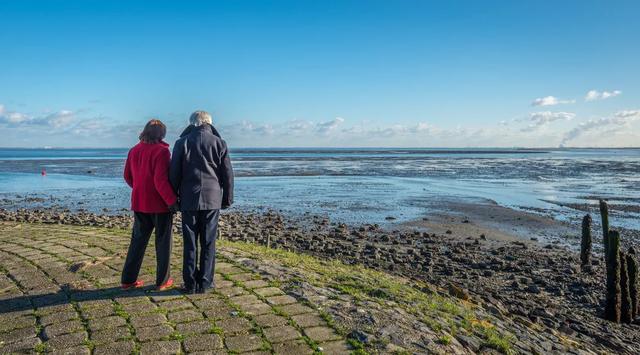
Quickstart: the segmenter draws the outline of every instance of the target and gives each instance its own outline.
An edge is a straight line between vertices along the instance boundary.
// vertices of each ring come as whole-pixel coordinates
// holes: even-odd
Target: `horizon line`
[[[618,147],[608,146],[604,147],[574,146],[559,146],[537,147],[511,146],[513,147],[470,146],[464,147],[409,147],[387,146],[355,146],[351,147],[347,146],[275,146],[271,147],[249,146],[230,148],[231,150],[236,149],[518,149],[522,150],[526,149],[530,150],[567,149],[640,149],[640,146],[630,146]],[[34,150],[38,149],[42,150],[65,149],[71,150],[76,149],[131,149],[131,147],[93,147],[89,146],[85,147],[42,146],[38,147],[4,147],[0,146],[0,149],[15,149]]]

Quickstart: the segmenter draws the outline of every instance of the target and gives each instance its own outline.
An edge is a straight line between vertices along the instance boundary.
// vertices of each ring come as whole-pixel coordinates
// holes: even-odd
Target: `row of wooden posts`
[[[608,320],[618,323],[630,323],[639,316],[640,298],[638,283],[638,263],[633,247],[626,252],[620,250],[620,232],[609,229],[608,206],[605,201],[600,200],[600,213],[602,221],[604,256],[606,267],[606,300],[604,316]],[[582,225],[581,262],[583,269],[591,265],[592,246],[591,229],[592,217],[588,214],[583,218]]]

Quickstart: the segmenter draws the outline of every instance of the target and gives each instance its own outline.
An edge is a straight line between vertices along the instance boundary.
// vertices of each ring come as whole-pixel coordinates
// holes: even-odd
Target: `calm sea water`
[[[435,206],[452,199],[474,201],[491,200],[508,207],[530,210],[559,219],[577,220],[582,214],[579,205],[596,203],[598,198],[607,198],[620,209],[615,215],[617,225],[640,230],[640,149],[363,149],[237,149],[232,151],[232,159],[237,178],[237,208],[244,209],[272,208],[298,214],[308,212],[327,215],[336,220],[357,223],[361,222],[380,223],[389,215],[403,221],[421,217]],[[122,180],[121,174],[127,149],[0,149],[0,207],[10,208],[58,205],[75,209],[81,208],[94,211],[114,211],[128,207],[129,190]],[[43,168],[48,172],[46,176],[39,175]]]

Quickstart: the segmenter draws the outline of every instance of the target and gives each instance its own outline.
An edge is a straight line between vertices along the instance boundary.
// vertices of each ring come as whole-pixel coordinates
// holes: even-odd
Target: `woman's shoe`
[[[144,282],[140,280],[138,280],[133,283],[125,283],[121,284],[121,288],[124,290],[135,288],[139,288],[143,286],[144,284]]]
[[[174,284],[174,280],[171,278],[169,278],[166,282],[156,287],[157,292],[158,291],[162,291],[172,287]]]

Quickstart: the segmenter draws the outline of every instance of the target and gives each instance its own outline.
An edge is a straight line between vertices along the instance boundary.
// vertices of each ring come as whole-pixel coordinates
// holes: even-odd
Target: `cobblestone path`
[[[141,353],[146,354],[202,353],[211,354],[319,354],[349,354],[348,345],[312,305],[303,304],[236,259],[234,250],[221,248],[216,266],[216,291],[203,295],[184,296],[174,289],[155,293],[152,286],[155,278],[154,243],[149,244],[140,277],[148,286],[140,290],[124,291],[119,289],[120,273],[129,240],[121,231],[84,227],[30,224],[0,223],[0,353],[111,354]],[[178,285],[181,279],[181,238],[174,235],[172,274]]]

